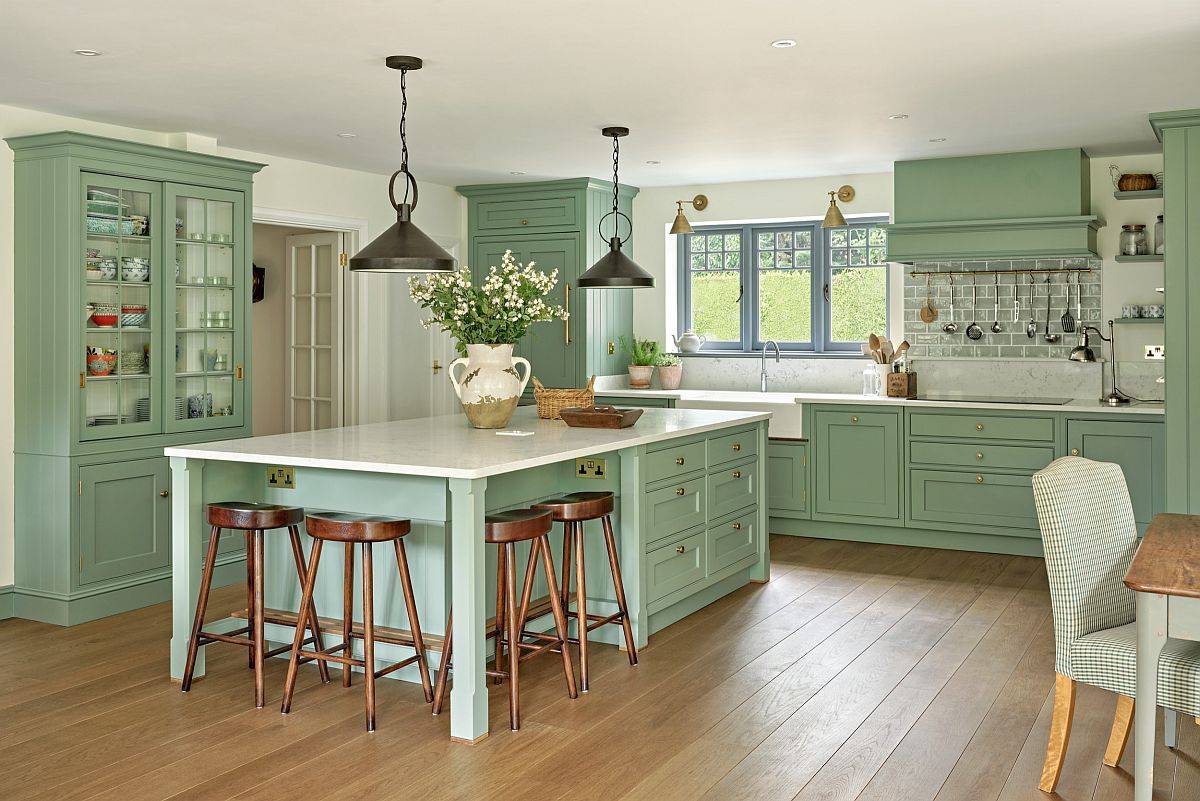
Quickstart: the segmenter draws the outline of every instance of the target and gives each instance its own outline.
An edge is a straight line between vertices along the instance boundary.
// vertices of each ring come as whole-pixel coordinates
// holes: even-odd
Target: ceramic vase
[[[650,388],[654,369],[653,365],[648,366],[628,365],[629,384],[630,388],[637,389],[646,389]]]
[[[659,379],[662,389],[667,390],[674,390],[679,388],[681,382],[683,366],[681,363],[677,365],[660,365],[658,368]]]
[[[514,344],[489,345],[485,344],[470,344],[466,346],[468,357],[457,359],[450,364],[447,371],[467,417],[472,426],[483,429],[496,429],[505,427],[511,418],[529,379],[531,368],[527,359],[512,356]],[[524,365],[524,376],[517,370],[518,363]],[[463,366],[460,378],[456,376],[456,367]]]

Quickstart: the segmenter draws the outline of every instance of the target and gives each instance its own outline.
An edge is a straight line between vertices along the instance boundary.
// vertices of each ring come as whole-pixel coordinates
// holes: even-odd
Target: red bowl
[[[92,316],[92,320],[98,327],[115,327],[118,320],[118,315],[114,314],[94,314]]]

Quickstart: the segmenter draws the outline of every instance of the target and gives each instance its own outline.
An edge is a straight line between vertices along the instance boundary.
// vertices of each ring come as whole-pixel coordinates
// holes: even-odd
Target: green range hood
[[[1096,231],[1106,223],[1090,211],[1090,161],[1080,148],[1063,149],[895,162],[893,223],[888,226],[888,261],[907,263],[918,262],[1031,258],[1096,257]]]

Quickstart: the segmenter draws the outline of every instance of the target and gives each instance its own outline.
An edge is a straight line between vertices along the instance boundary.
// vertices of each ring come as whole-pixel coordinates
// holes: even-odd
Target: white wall
[[[76,131],[268,163],[254,180],[254,206],[366,220],[368,238],[378,234],[394,222],[394,213],[387,200],[387,176],[221,147],[215,139],[191,134],[170,134],[123,127],[0,105],[0,138],[61,130]],[[366,365],[384,364],[397,335],[409,340],[425,336],[409,306],[396,300],[408,300],[404,281],[385,275],[364,275],[357,296],[364,301],[359,309],[369,331],[389,333],[365,336],[361,362]],[[8,371],[0,384],[0,587],[13,582],[13,377]],[[13,246],[14,204],[12,151],[0,142],[0,318],[12,320],[14,256]],[[464,201],[452,188],[424,182],[414,220],[429,235],[454,242],[461,238],[464,227]],[[388,378],[383,371],[365,370],[361,380],[363,422],[388,415]],[[14,344],[12,325],[0,327],[0,353],[11,353]]]

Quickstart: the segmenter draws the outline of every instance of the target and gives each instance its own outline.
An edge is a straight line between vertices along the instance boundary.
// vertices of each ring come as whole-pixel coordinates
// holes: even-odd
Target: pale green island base
[[[204,513],[205,502],[234,499],[284,503],[314,509],[390,515],[414,521],[406,544],[423,632],[443,635],[451,600],[455,609],[456,666],[450,699],[451,737],[472,742],[488,734],[487,697],[483,669],[490,652],[483,637],[484,621],[493,614],[495,591],[495,549],[484,545],[482,533],[484,513],[518,507],[569,491],[608,490],[618,495],[614,526],[618,534],[621,565],[636,644],[645,645],[649,635],[751,581],[769,580],[765,494],[766,424],[762,416],[715,412],[744,422],[715,430],[591,454],[607,464],[604,478],[582,478],[576,474],[576,454],[569,459],[481,478],[457,478],[295,466],[295,489],[268,488],[266,463],[178,456],[170,448],[172,492],[173,635],[171,643],[171,677],[181,678],[208,534]],[[265,606],[294,613],[299,608],[300,588],[285,535],[267,533]],[[615,611],[615,599],[598,520],[587,524],[588,612]],[[375,625],[408,629],[393,558],[380,550],[375,558]],[[315,597],[319,616],[341,618],[342,548],[326,548]],[[377,642],[377,659],[386,663],[403,656],[400,647]],[[267,638],[274,642],[291,642],[292,628],[268,625]],[[616,644],[620,629],[608,626],[594,632],[593,639]],[[561,525],[550,536],[556,563],[561,552]],[[419,680],[414,666],[390,675],[409,681]],[[210,628],[236,628],[244,622],[229,617]],[[356,576],[356,615],[361,614],[361,576]],[[196,676],[204,674],[204,647],[197,660]],[[545,582],[539,578],[533,597],[545,596]],[[552,629],[548,615],[533,626]]]

